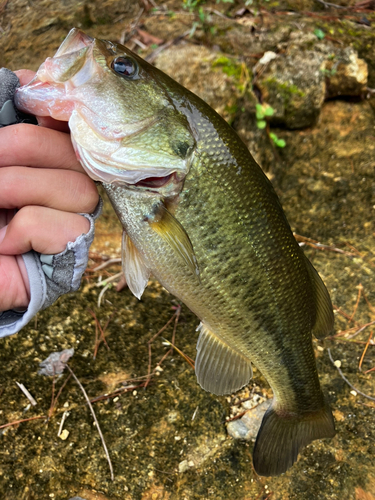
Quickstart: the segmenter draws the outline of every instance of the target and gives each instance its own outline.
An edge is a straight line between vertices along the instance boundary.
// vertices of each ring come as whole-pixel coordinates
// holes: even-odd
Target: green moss
[[[283,98],[289,100],[291,95],[297,95],[301,97],[305,97],[305,93],[299,88],[296,85],[278,81],[275,77],[270,77],[265,80],[265,84],[271,88],[273,88],[283,96]]]
[[[220,56],[212,63],[212,67],[215,68],[220,68],[223,72],[229,76],[233,76],[234,78],[239,80],[241,76],[242,70],[241,64],[236,61],[225,56]]]

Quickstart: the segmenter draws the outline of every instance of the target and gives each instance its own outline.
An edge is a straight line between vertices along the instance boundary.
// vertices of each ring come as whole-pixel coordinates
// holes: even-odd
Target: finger
[[[45,116],[37,116],[38,124],[39,126],[48,128],[67,133],[70,133],[68,122],[56,120],[51,117]]]
[[[14,165],[47,168],[57,168],[84,172],[83,168],[77,160],[69,135],[50,129],[29,124],[18,124],[0,128],[0,167]]]
[[[80,172],[54,169],[44,169],[24,167],[4,167],[0,169],[0,208],[12,209],[25,207],[29,205],[34,205],[52,208],[63,211],[71,212],[92,213],[95,209],[98,203],[99,197],[95,184],[88,176]]]
[[[25,265],[21,256],[16,256],[18,257],[0,255],[0,290],[5,291],[6,289],[6,293],[0,293],[0,311],[5,311],[16,308],[26,308],[30,300],[30,291],[29,282]]]
[[[1,228],[9,224],[9,223],[13,217],[15,215],[16,211],[12,209],[10,210],[4,209],[0,209],[0,228]]]
[[[5,255],[19,255],[27,252],[31,250],[46,254],[56,254],[62,252],[65,248],[68,242],[74,242],[77,237],[88,232],[90,227],[90,223],[87,219],[80,215],[56,210],[44,207],[28,206],[19,210],[8,225],[0,230],[0,254]]]
[[[23,86],[30,82],[32,80],[36,73],[34,71],[26,69],[20,69],[22,70],[17,70],[14,72],[17,76],[20,82],[20,85]]]

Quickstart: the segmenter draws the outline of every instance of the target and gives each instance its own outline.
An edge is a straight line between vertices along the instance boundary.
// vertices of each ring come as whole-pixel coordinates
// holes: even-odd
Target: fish
[[[89,176],[102,184],[123,227],[122,256],[124,273],[130,290],[140,299],[151,274],[172,294],[185,304],[200,319],[195,366],[197,381],[204,390],[220,395],[233,393],[250,382],[253,363],[265,376],[273,392],[273,400],[262,421],[253,450],[253,462],[256,473],[263,476],[275,476],[286,472],[296,460],[301,449],[316,439],[334,437],[335,429],[332,413],[320,386],[312,342],[313,334],[318,340],[330,334],[334,327],[332,304],[325,285],[295,239],[276,193],[269,180],[236,133],[207,103],[121,44],[91,37],[79,29],[72,29],[53,57],[42,64],[31,82],[17,91],[15,101],[19,110],[69,122],[72,142],[78,158]]]

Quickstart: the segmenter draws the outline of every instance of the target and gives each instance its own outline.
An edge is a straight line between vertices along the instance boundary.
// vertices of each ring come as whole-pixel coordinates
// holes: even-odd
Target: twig
[[[294,236],[298,243],[304,243],[309,246],[310,246],[315,249],[323,251],[330,251],[353,257],[358,255],[358,253],[353,253],[345,251],[337,247],[329,245],[322,244],[317,241],[307,237],[297,234],[298,233],[293,233]]]
[[[317,2],[321,4],[326,8],[332,7],[333,8],[340,9],[344,9],[348,10],[348,7],[343,6],[327,2],[326,2],[323,0],[314,0]]]
[[[226,422],[230,422],[238,419],[245,415],[247,413],[251,411],[257,407],[262,403],[260,402],[259,402],[251,408],[242,412],[239,414],[227,420]]]
[[[362,284],[360,283],[358,287],[358,291],[356,304],[355,304],[353,312],[351,316],[350,317],[349,321],[352,321],[357,310],[361,296],[363,288]]]
[[[359,366],[359,370],[362,371],[362,365],[364,358],[365,355],[370,344],[373,333],[374,332],[370,332],[370,334],[368,340],[364,349],[362,355],[360,359]]]
[[[57,435],[58,437],[60,436],[63,429],[63,426],[66,419],[69,414],[69,412],[65,410],[62,416],[59,428]]]
[[[49,420],[52,415],[55,403],[54,395],[55,389],[55,373],[53,374],[52,387],[52,391],[51,402],[48,414],[48,419],[46,420]]]
[[[179,356],[182,356],[192,368],[195,369],[195,362],[190,357],[185,354],[177,347],[171,342],[166,339],[162,339],[167,343],[181,355]],[[159,365],[161,362],[158,363],[158,364]]]
[[[52,413],[54,409],[55,408],[60,395],[61,395],[62,391],[67,383],[71,377],[71,375],[70,373],[62,385],[57,394],[55,399],[54,400],[53,408],[52,409]],[[49,419],[52,415],[52,414],[48,416]]]
[[[91,314],[95,321],[96,330],[95,337],[95,346],[94,350],[93,359],[96,359],[97,352],[100,344],[100,341],[103,341],[107,348],[107,350],[110,350],[109,346],[104,335],[109,323],[112,318],[114,314],[114,312],[111,314],[106,323],[103,329],[95,313],[92,309],[88,308],[89,313]],[[100,330],[101,338],[102,339],[98,339],[98,329]]]
[[[4,424],[0,426],[0,429],[15,425],[19,424],[20,423],[26,422],[39,419],[45,419],[47,418],[46,415],[42,415],[42,416],[31,417],[29,418],[16,421],[10,423]]]
[[[109,277],[102,281],[97,281],[99,282],[95,285],[98,287],[105,286],[105,287],[112,282],[118,279],[123,274],[122,271],[118,273]]]
[[[128,33],[126,29],[123,31],[120,37],[119,42],[123,45],[133,37],[136,31],[136,28],[139,23],[140,20],[145,9],[141,7],[135,19],[130,25],[130,29]]]
[[[113,285],[112,284],[111,282],[116,280],[117,279],[123,275],[122,270],[121,272],[114,275],[109,278],[108,278],[103,282],[97,284],[97,286],[101,286],[105,283],[106,283],[104,287],[101,291],[98,297],[98,303],[97,301],[98,308],[100,308],[101,302],[104,295],[108,288],[109,288]]]
[[[113,469],[111,461],[107,447],[95,413],[87,394],[84,388],[68,364],[65,364],[66,367],[70,372],[73,377],[80,388],[84,396],[89,407],[97,427],[98,432],[100,436],[105,453],[109,465],[111,476],[112,481],[114,481],[114,476]]]
[[[349,381],[344,375],[340,368],[340,367],[337,366],[334,361],[331,354],[330,348],[327,348],[327,351],[330,359],[332,363],[336,368],[343,379],[349,386],[359,394],[373,401],[375,401],[375,397],[372,397],[364,393],[359,390],[353,385],[349,382]]]
[[[375,309],[374,308],[369,301],[364,291],[364,288],[362,291],[362,294],[369,308],[372,313],[375,313]]]
[[[154,61],[161,52],[166,49],[172,45],[173,45],[184,38],[190,34],[191,30],[189,29],[182,34],[172,40],[169,41],[161,45],[145,58],[146,62],[153,63]]]
[[[112,393],[99,396],[96,397],[90,400],[91,403],[95,403],[100,401],[105,400],[116,397],[124,393],[132,391],[135,389],[137,389],[141,388],[145,386],[145,382],[138,385],[134,385],[128,386],[114,390]]]
[[[351,321],[350,316],[344,311],[340,308],[334,304],[332,304],[333,309],[335,310],[344,317],[348,320]],[[356,325],[358,326],[358,323],[353,320]]]
[[[148,351],[149,357],[147,381],[146,380],[145,389],[146,389],[148,385],[151,378],[151,364],[152,360],[151,345],[154,340],[166,329],[173,320],[179,311],[176,311],[173,315],[163,327],[148,341]],[[164,360],[166,356],[163,356],[162,360],[159,362],[158,366]],[[165,354],[168,355],[171,350],[170,350]]]
[[[375,324],[375,320],[363,325],[353,334],[345,338],[350,339],[351,339],[361,332],[366,328],[371,325]]]
[[[33,397],[24,385],[16,381],[17,386],[18,386],[23,393],[32,405],[36,407],[37,403]]]
[[[107,261],[92,269],[88,269],[91,271],[95,272],[103,269],[111,265],[121,263],[122,259],[120,258],[114,258]]]

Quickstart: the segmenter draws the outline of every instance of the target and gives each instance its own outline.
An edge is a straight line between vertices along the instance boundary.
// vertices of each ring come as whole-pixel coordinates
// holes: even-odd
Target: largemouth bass
[[[333,417],[320,388],[312,343],[312,334],[321,339],[333,330],[332,304],[323,282],[296,242],[273,187],[244,144],[228,124],[202,100],[122,45],[90,37],[81,31],[73,28],[55,55],[41,65],[34,80],[16,93],[16,105],[23,111],[69,121],[72,141],[78,158],[89,175],[102,183],[123,226],[123,268],[130,289],[140,299],[151,273],[169,291],[186,304],[200,319],[196,361],[196,376],[201,387],[218,395],[232,393],[248,383],[252,375],[251,362],[267,377],[274,394],[273,403],[264,416],[254,448],[253,458],[255,470],[261,475],[277,475],[286,471],[296,460],[300,449],[315,439],[335,436]]]

